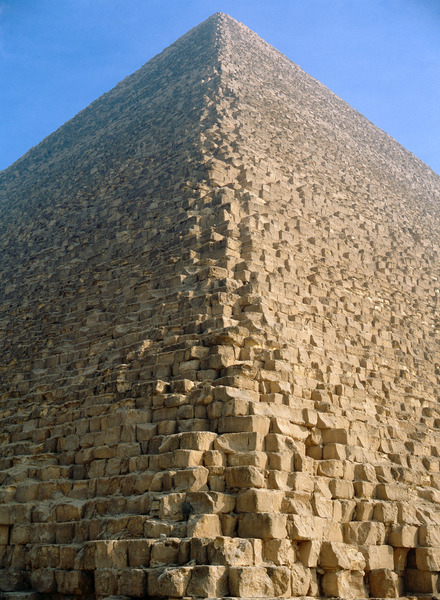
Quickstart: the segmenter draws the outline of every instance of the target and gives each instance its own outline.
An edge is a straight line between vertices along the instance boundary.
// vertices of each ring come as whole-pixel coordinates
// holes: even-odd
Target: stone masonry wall
[[[398,597],[437,593],[440,562],[439,424],[438,249],[440,181],[428,168],[245,27],[219,13],[195,29],[64,126],[0,176],[2,211],[1,414],[0,503],[0,589],[6,599],[27,590],[29,598],[197,598]]]

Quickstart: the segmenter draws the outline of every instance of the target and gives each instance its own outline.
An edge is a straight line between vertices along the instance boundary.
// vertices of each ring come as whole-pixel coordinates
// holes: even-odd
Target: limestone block
[[[226,453],[263,451],[264,436],[259,433],[253,432],[243,432],[241,433],[229,433],[218,436],[214,442],[214,448]]]
[[[11,508],[8,506],[3,506],[5,505],[1,506],[0,507],[0,525],[7,525],[12,524],[11,519]]]
[[[206,514],[202,515],[192,515],[189,517],[187,529],[187,537],[214,538],[222,535],[222,528],[219,516],[214,514]]]
[[[250,415],[252,416],[223,417],[219,419],[218,429],[219,433],[231,433],[254,432],[259,433],[264,436],[269,432],[270,424],[270,419],[266,417],[257,415]]]
[[[334,518],[334,501],[331,500],[319,493],[315,493],[312,498],[312,502],[311,502],[315,515],[322,518],[329,519]]]
[[[267,567],[267,573],[271,580],[273,588],[273,597],[284,597],[291,596],[291,592],[292,578],[291,568],[283,566],[277,566],[275,567]]]
[[[122,571],[119,576],[118,585],[118,594],[138,598],[145,598],[147,590],[147,574],[145,570],[134,568]]]
[[[358,548],[363,555],[366,561],[365,570],[370,571],[380,569],[394,569],[394,552],[392,547],[388,545],[360,545]]]
[[[32,568],[38,568],[51,567],[55,568],[59,566],[60,550],[58,546],[49,545],[43,546],[34,545],[30,553],[29,557]]]
[[[323,426],[323,432],[322,432],[324,444],[330,444],[332,443],[337,444],[341,444],[345,446],[352,445],[353,439],[353,435],[347,429],[343,429],[336,427],[330,427],[324,428]],[[324,415],[320,415],[318,416],[322,419]],[[320,427],[319,422],[317,427]]]
[[[23,503],[31,502],[37,499],[39,491],[39,484],[35,483],[22,483],[17,486],[15,494],[15,501]]]
[[[207,483],[209,474],[209,470],[202,466],[192,468],[179,470],[174,475],[174,487],[176,491],[182,490],[187,491],[198,491],[207,489]]]
[[[223,566],[204,566],[195,566],[192,570],[191,578],[186,592],[188,596],[194,596],[204,598],[222,598],[228,595],[229,590],[228,581],[227,567]]]
[[[207,451],[211,449],[213,445],[214,441],[217,437],[217,434],[212,432],[198,431],[193,432],[188,432],[180,434],[180,449],[186,449],[203,451]]]
[[[305,472],[295,472],[290,474],[289,482],[291,482],[291,486],[293,490],[298,491],[308,492],[310,493],[314,491],[315,485],[314,478],[309,474]]]
[[[290,575],[289,570],[285,567],[272,568],[269,572],[265,567],[229,567],[229,589],[231,596],[242,598],[285,597],[290,593]]]
[[[374,498],[376,494],[375,489],[377,484],[369,482],[361,481],[355,481],[354,486],[355,496],[359,498]]]
[[[227,455],[227,466],[233,467],[236,466],[243,466],[250,465],[262,470],[269,468],[276,468],[268,465],[269,460],[270,462],[270,457],[268,453],[262,452],[242,452],[238,453],[232,453]]]
[[[409,592],[433,594],[438,592],[438,581],[439,577],[438,573],[434,573],[429,571],[421,571],[417,569],[405,569],[404,574],[404,579],[405,591]]]
[[[346,499],[352,499],[354,496],[354,487],[351,481],[342,480],[338,479],[331,479],[329,485],[331,493],[333,498]]]
[[[342,462],[338,460],[323,460],[319,462],[318,469],[318,475],[327,477],[332,478],[342,478],[344,473],[344,468]]]
[[[399,578],[397,574],[390,569],[385,567],[383,568],[378,568],[370,571],[368,578],[370,597],[377,598],[396,598],[400,597],[400,593]]]
[[[177,598],[185,596],[187,588],[191,578],[192,568],[190,567],[183,567],[175,568],[171,567],[162,571],[158,569],[148,572],[148,595],[153,597],[164,598]]]
[[[126,540],[125,544],[127,548],[128,556],[128,565],[131,567],[148,567],[150,563],[151,555],[151,549],[153,544],[153,540],[138,539],[140,540]]]
[[[55,570],[51,568],[43,568],[39,569],[34,569],[30,574],[30,581],[33,589],[41,593],[53,593],[57,591],[57,586],[55,576]]]
[[[287,537],[287,530],[286,528],[287,516],[276,513],[245,513],[239,521],[238,530],[239,537],[250,538],[268,539],[279,538],[281,539]]]
[[[261,488],[265,487],[265,480],[262,472],[253,466],[239,466],[237,467],[229,467],[225,469],[226,481],[227,488]]]
[[[411,548],[417,547],[418,542],[418,529],[416,526],[404,525],[393,525],[388,537],[388,544],[394,547]]]
[[[382,523],[371,521],[366,521],[362,522],[352,522],[343,524],[345,541],[349,544],[358,545],[376,545],[384,543],[386,533],[384,524]]]
[[[409,498],[409,492],[408,488],[402,485],[387,483],[379,483],[376,487],[376,494],[379,499],[395,501],[407,501]]]
[[[56,571],[56,575],[55,575],[58,593],[63,594],[84,595],[93,591],[93,581],[89,573],[82,571]]]
[[[348,600],[357,599],[362,599],[368,597],[368,593],[365,587],[363,571],[351,571],[342,570],[338,571],[325,573],[322,579],[322,586],[325,596],[343,598]]]
[[[208,555],[208,559],[210,564],[238,566],[248,566],[253,564],[254,560],[254,545],[253,540],[240,538],[224,537],[220,536],[210,543],[207,549]]]
[[[342,444],[330,443],[326,443],[323,448],[323,457],[324,461],[331,460],[335,460],[342,461],[347,458],[347,453],[346,446]]]
[[[223,535],[226,536],[232,537],[236,535],[237,524],[238,522],[238,518],[232,514],[221,514],[220,517],[221,524]]]
[[[146,423],[144,424],[140,424],[136,425],[136,438],[138,442],[147,442],[151,440],[157,433],[157,423]]]
[[[171,455],[171,462],[168,468],[177,468],[194,467],[202,464],[203,456],[203,452],[194,450],[179,449],[169,454]]]
[[[416,561],[417,569],[424,571],[440,571],[440,548],[421,547],[416,549]]]
[[[134,485],[134,492],[138,494],[142,494],[149,490],[153,483],[155,474],[146,470],[145,472],[138,473]]]
[[[388,502],[378,502],[375,506],[373,516],[375,521],[379,521],[385,523],[397,523],[398,519],[398,508],[397,504]]]
[[[165,518],[179,520],[182,518],[182,505],[187,497],[187,493],[170,493],[160,499],[160,516],[163,520]],[[206,493],[205,491],[200,493]]]
[[[310,569],[305,567],[302,563],[295,563],[290,566],[291,572],[291,593],[293,597],[307,596],[310,588],[312,577]]]
[[[96,569],[107,569],[126,568],[128,563],[127,550],[125,543],[117,540],[110,540],[108,541],[98,541],[94,542],[94,564]]]
[[[83,570],[84,566],[84,561],[80,553],[76,547],[72,546],[61,546],[59,549],[59,563],[56,567],[66,570],[70,569]]]
[[[323,529],[323,539],[324,539],[330,542],[344,543],[344,540],[342,528],[342,524],[341,523],[326,519],[322,521],[324,522]]]
[[[294,440],[305,441],[309,435],[309,431],[307,427],[292,423],[286,419],[278,417],[272,419],[271,431],[276,434],[280,434],[288,436],[294,439]]]
[[[114,570],[106,569],[101,570],[95,570],[94,575],[95,594],[103,597],[116,595],[118,592],[118,572]]]
[[[358,571],[363,570],[366,562],[364,556],[360,553],[356,547],[348,544],[333,542],[322,542],[319,560],[319,564],[323,569],[331,571],[343,570]]]
[[[322,518],[305,515],[289,515],[288,525],[289,537],[294,540],[308,540],[321,539],[323,530],[324,523]]]
[[[247,489],[239,492],[237,496],[237,504],[236,508],[237,512],[275,512],[280,511],[284,497],[284,493],[276,490],[256,489]]]
[[[208,563],[208,548],[214,541],[209,539],[203,538],[192,538],[188,540],[188,550],[189,560],[193,563],[199,564],[203,565]]]
[[[265,450],[268,452],[274,452],[285,453],[298,451],[298,448],[302,445],[298,442],[293,441],[291,437],[289,436],[273,433],[271,433],[265,436]]]
[[[267,539],[263,541],[263,559],[265,563],[271,563],[280,566],[284,565],[289,566],[295,562],[295,552],[291,541],[286,539]]]
[[[305,541],[299,543],[299,557],[302,564],[307,567],[311,568],[315,568],[318,564],[321,547],[321,541],[313,540]]]
[[[440,525],[421,525],[419,528],[419,542],[421,546],[440,547]]]
[[[394,569],[398,574],[402,574],[405,569],[407,565],[407,557],[409,552],[409,548],[394,548]]]
[[[215,401],[218,401],[223,403],[229,400],[241,400],[247,403],[253,400],[251,393],[245,389],[243,389],[227,386],[216,386],[213,391],[213,396]]]
[[[209,450],[204,452],[203,463],[205,467],[218,466],[226,466],[226,456],[223,452],[216,450]]]
[[[209,492],[191,492],[185,495],[185,499],[191,504],[192,514],[205,514],[212,513],[214,514],[229,513],[234,510],[236,502],[233,495],[211,491]],[[179,511],[181,514],[181,507],[179,507]],[[184,501],[180,498],[180,502]]]
[[[180,539],[174,538],[167,538],[167,539],[155,541],[151,548],[150,566],[154,567],[178,564],[178,560],[180,543]]]
[[[9,526],[7,525],[0,525],[0,546],[3,545],[7,545],[9,541]]]
[[[59,504],[56,508],[56,520],[59,522],[77,521],[81,520],[82,516],[83,508],[83,504],[79,502],[75,503],[70,503]]]

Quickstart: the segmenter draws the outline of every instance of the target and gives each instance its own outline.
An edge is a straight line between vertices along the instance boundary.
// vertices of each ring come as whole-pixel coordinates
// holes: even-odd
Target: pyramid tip
[[[218,11],[210,16],[209,19],[210,20],[228,20],[235,21],[235,19],[228,14],[223,12]]]

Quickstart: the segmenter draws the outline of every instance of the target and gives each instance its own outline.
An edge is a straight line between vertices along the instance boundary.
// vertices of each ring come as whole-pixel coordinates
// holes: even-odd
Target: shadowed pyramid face
[[[1,396],[0,465],[0,591],[32,590],[43,598],[162,598],[391,597],[437,592],[440,555],[438,401],[440,353],[438,332],[440,179],[425,165],[245,27],[220,12],[202,23],[55,132],[0,175],[0,391]]]

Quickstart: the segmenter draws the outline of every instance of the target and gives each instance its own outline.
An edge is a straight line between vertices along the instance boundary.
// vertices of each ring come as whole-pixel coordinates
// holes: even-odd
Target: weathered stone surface
[[[351,599],[365,598],[367,594],[362,571],[348,571],[342,570],[340,571],[326,573],[323,577],[322,584],[323,590],[325,595],[331,597],[337,597]]]
[[[398,598],[401,594],[399,579],[398,574],[387,568],[379,568],[370,571],[368,578],[370,595],[374,598]]]
[[[242,25],[218,13],[187,34],[66,124],[0,175],[0,591],[7,600],[37,593],[52,600],[132,598],[394,597],[438,593],[440,533],[439,372],[440,178],[404,149]]]
[[[162,571],[158,570],[151,571],[148,575],[148,594],[154,597],[165,598],[169,597],[174,598],[184,597],[191,578],[192,568],[190,567],[182,567],[180,568],[169,568]]]
[[[344,570],[359,571],[365,568],[365,560],[362,554],[355,546],[334,542],[322,542],[319,560],[320,566],[326,570],[330,570],[334,571],[343,569]]]

